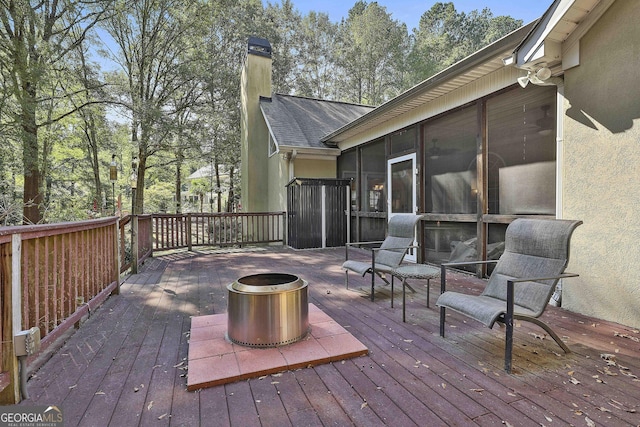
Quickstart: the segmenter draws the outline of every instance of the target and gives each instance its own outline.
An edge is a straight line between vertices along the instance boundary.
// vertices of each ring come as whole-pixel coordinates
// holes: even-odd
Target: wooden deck
[[[408,295],[406,324],[402,322],[401,294],[397,289],[395,309],[390,308],[388,288],[380,286],[373,303],[356,287],[367,288],[369,280],[350,276],[351,290],[345,289],[341,265],[345,249],[295,251],[281,247],[242,250],[179,252],[149,259],[140,273],[127,278],[119,295],[110,297],[56,353],[33,375],[28,384],[30,398],[22,403],[61,406],[66,426],[180,426],[387,425],[405,426],[474,425],[547,426],[640,426],[640,333],[635,329],[550,307],[543,317],[574,351],[567,355],[535,325],[517,324],[514,340],[514,375],[503,372],[503,328],[490,330],[453,312],[448,318],[446,340],[438,336],[438,311],[433,305],[439,284],[432,284],[432,307],[425,308],[426,289],[421,282],[412,282],[418,293]],[[241,276],[268,271],[294,273],[309,281],[310,300],[369,348],[366,356],[190,392],[186,390],[187,359],[191,316],[226,312],[226,285]],[[456,275],[448,287],[479,292],[482,281],[462,274]]]

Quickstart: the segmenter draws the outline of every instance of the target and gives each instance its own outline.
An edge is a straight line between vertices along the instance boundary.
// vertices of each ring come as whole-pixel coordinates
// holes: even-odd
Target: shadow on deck
[[[433,304],[440,283],[432,283],[432,307],[426,308],[426,289],[422,282],[412,282],[418,293],[407,295],[407,323],[402,322],[401,297],[391,309],[389,288],[379,285],[374,304],[368,298],[369,279],[351,276],[351,290],[345,289],[341,265],[345,249],[295,251],[280,247],[239,250],[205,250],[165,254],[149,260],[139,274],[129,277],[122,286],[120,295],[110,297],[91,317],[28,381],[30,397],[22,403],[61,406],[66,426],[223,425],[245,426],[272,425],[429,425],[509,425],[513,426],[568,425],[640,426],[640,332],[631,328],[550,307],[543,316],[574,352],[567,355],[535,325],[517,323],[514,338],[514,375],[503,372],[504,328],[490,330],[450,311],[446,340],[438,336],[438,311]],[[226,312],[226,285],[242,276],[261,272],[283,272],[295,274],[309,281],[309,299],[368,347],[369,355],[191,392],[187,391],[187,360],[191,317]],[[453,274],[448,289],[480,291],[484,285],[474,277]]]

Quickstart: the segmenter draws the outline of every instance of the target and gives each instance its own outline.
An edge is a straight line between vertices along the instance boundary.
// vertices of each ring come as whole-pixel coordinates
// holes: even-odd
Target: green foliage
[[[509,33],[522,26],[522,21],[504,16],[494,17],[490,10],[486,8],[481,11],[474,10],[468,14],[456,11],[454,4],[450,2],[446,3],[438,2],[422,15],[419,23],[419,27],[413,31],[413,46],[408,56],[408,67],[411,81],[415,84],[440,71]]]
[[[38,2],[0,0],[0,136],[0,225],[22,223],[23,213],[32,221],[66,221],[113,214],[113,198],[121,195],[125,213],[131,205],[130,178],[138,173],[137,212],[201,210],[202,196],[220,187],[222,209],[231,209],[239,197],[240,143],[240,75],[249,36],[268,38],[273,48],[273,91],[317,98],[378,105],[520,26],[521,22],[505,16],[494,17],[488,9],[459,14],[452,3],[437,3],[422,15],[419,26],[412,34],[377,2],[356,1],[344,20],[333,24],[325,13],[310,12],[303,17],[290,0],[264,5],[261,0],[136,0],[46,0]],[[187,176],[204,165],[212,165],[213,176],[188,182]],[[114,153],[117,166],[117,182],[110,182],[108,168]],[[113,61],[107,71],[99,68],[100,56]],[[174,201],[186,199],[200,201],[179,207]],[[130,165],[134,156],[141,161],[135,174]]]
[[[408,42],[406,25],[392,19],[385,7],[380,6],[377,2],[367,3],[359,0],[350,11],[348,19],[340,24],[337,58],[336,62],[343,70],[341,86],[342,92],[348,101],[371,105],[378,105],[400,93],[404,85],[402,73]]]
[[[174,205],[174,189],[171,182],[157,182],[147,188],[146,195],[146,200],[148,212],[161,213],[171,212]]]

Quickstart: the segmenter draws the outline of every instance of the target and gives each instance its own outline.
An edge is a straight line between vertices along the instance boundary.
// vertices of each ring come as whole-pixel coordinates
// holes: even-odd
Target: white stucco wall
[[[640,54],[640,9],[635,1],[616,1],[580,41],[580,65],[565,72],[565,100],[563,217],[585,221],[574,233],[569,271],[579,273],[579,278],[564,281],[563,307],[570,310],[640,328],[640,67],[638,63]]]

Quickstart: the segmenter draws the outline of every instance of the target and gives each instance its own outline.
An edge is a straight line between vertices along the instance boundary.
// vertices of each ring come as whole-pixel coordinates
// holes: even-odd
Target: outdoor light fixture
[[[551,78],[551,71],[548,67],[544,66],[534,72],[528,71],[526,76],[518,77],[517,80],[521,87],[525,88],[529,82],[538,85],[545,85],[545,82]]]
[[[115,159],[117,155],[113,154],[112,157],[109,170],[110,174],[110,180],[112,184],[112,195],[113,207],[113,211],[114,217],[116,213],[115,194],[115,184],[117,180],[117,164]]]
[[[131,163],[132,171],[130,181],[132,192],[132,214],[135,214],[135,204],[137,184],[138,174],[138,170],[139,160],[135,155],[132,160],[132,165]]]

